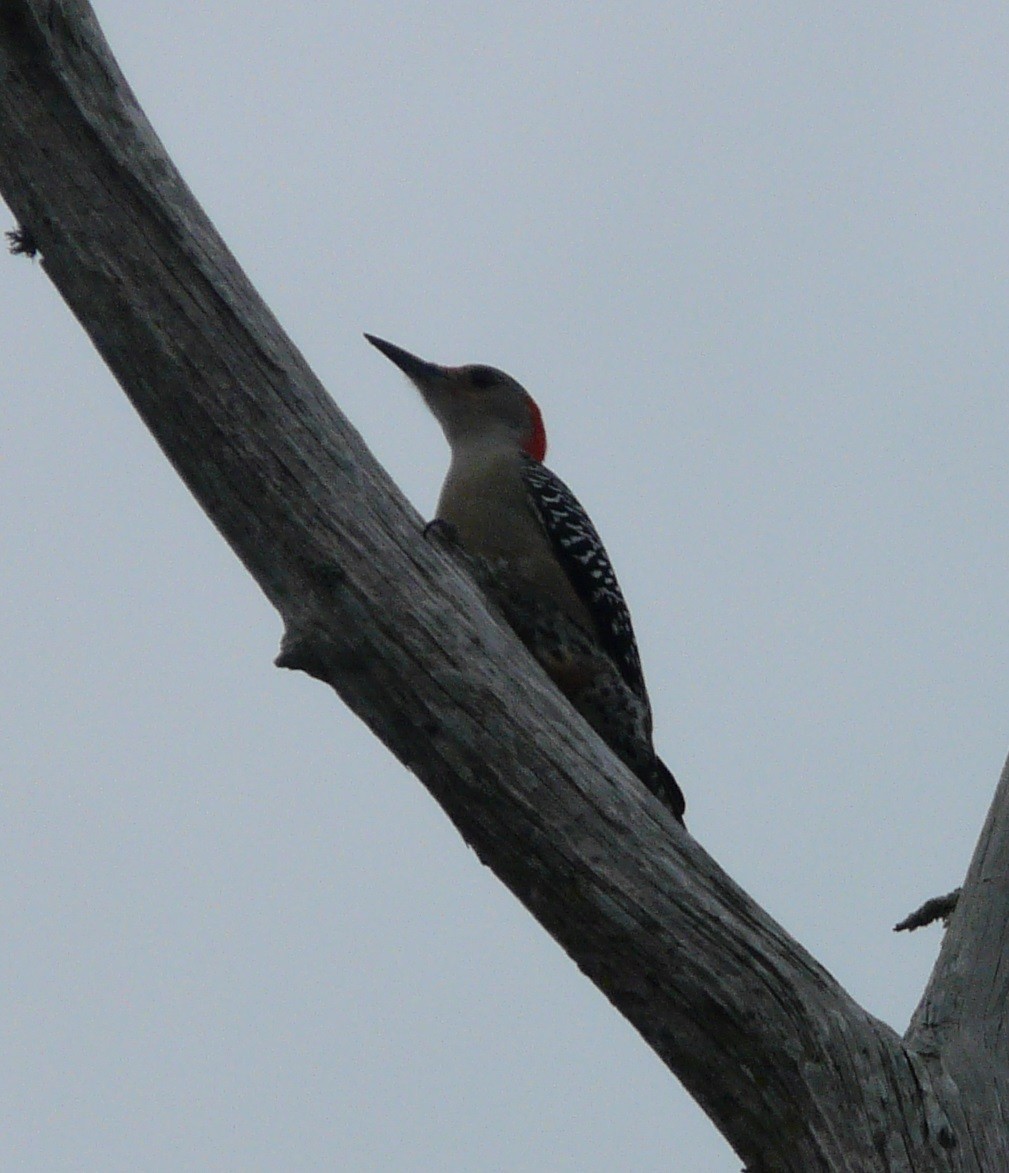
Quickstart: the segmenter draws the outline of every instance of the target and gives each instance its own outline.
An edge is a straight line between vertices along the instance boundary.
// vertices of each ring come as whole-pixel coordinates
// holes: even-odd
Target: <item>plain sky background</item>
[[[448,456],[440,432],[404,379],[360,337],[368,329],[439,362],[488,361],[516,375],[541,402],[551,441],[549,460],[596,518],[631,604],[654,704],[657,745],[686,790],[690,831],[866,1006],[902,1032],[928,977],[940,931],[893,935],[898,917],[961,881],[1009,744],[1007,563],[1009,12],[1004,5],[395,4],[105,1],[95,9],[123,69],[185,178],[314,369],[421,512],[430,515]],[[0,262],[0,639],[0,1167],[14,1170],[287,1170],[730,1173],[741,1163],[647,1047],[461,841],[415,779],[316,681],[274,669],[279,619],[182,486],[37,265],[13,257]]]

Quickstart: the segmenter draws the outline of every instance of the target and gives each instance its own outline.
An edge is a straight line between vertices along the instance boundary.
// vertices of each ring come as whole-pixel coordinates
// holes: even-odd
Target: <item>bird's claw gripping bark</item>
[[[440,518],[435,518],[426,524],[423,531],[423,538],[443,546],[459,547],[459,536],[456,526]]]

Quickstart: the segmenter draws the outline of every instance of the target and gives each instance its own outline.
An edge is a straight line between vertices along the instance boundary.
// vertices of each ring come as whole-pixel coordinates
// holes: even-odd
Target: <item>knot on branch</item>
[[[367,672],[368,662],[363,648],[354,643],[336,645],[321,626],[312,624],[304,628],[289,628],[281,642],[280,650],[274,662],[277,667],[302,671],[326,683],[332,683],[338,674],[350,672]]]
[[[274,662],[277,667],[294,670],[301,670],[319,679],[325,679],[323,672],[325,658],[319,641],[306,633],[289,630],[283,636],[279,652]]]
[[[957,905],[962,890],[958,888],[943,896],[932,898],[911,914],[894,926],[894,931],[911,931],[928,925],[941,918],[944,926],[948,927],[949,919]]]
[[[9,252],[14,256],[23,255],[33,259],[40,253],[38,243],[30,228],[22,225],[6,232],[5,237],[8,242]]]

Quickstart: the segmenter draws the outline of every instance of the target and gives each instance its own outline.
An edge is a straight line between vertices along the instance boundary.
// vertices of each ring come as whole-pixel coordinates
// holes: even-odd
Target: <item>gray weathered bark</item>
[[[1009,1169],[1005,1025],[1007,909],[1009,905],[1009,775],[1003,777],[929,987],[905,1040],[868,1014],[721,870],[614,758],[560,697],[513,637],[497,625],[460,569],[421,537],[421,524],[270,315],[176,172],[129,90],[84,0],[0,0],[0,191],[41,251],[44,267],[185,482],[283,617],[286,632],[279,662],[326,680],[425,784],[469,843],[621,1011],[690,1090],[751,1170],[988,1170]]]

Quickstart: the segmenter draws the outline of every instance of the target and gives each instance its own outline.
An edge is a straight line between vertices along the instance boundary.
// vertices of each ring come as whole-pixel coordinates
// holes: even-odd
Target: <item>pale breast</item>
[[[557,560],[549,539],[529,500],[518,461],[510,456],[488,459],[484,453],[479,460],[470,462],[454,459],[443,487],[438,506],[438,516],[453,525],[463,548],[469,553],[501,566],[513,587],[553,601],[567,614],[589,630],[593,630],[591,618]]]

